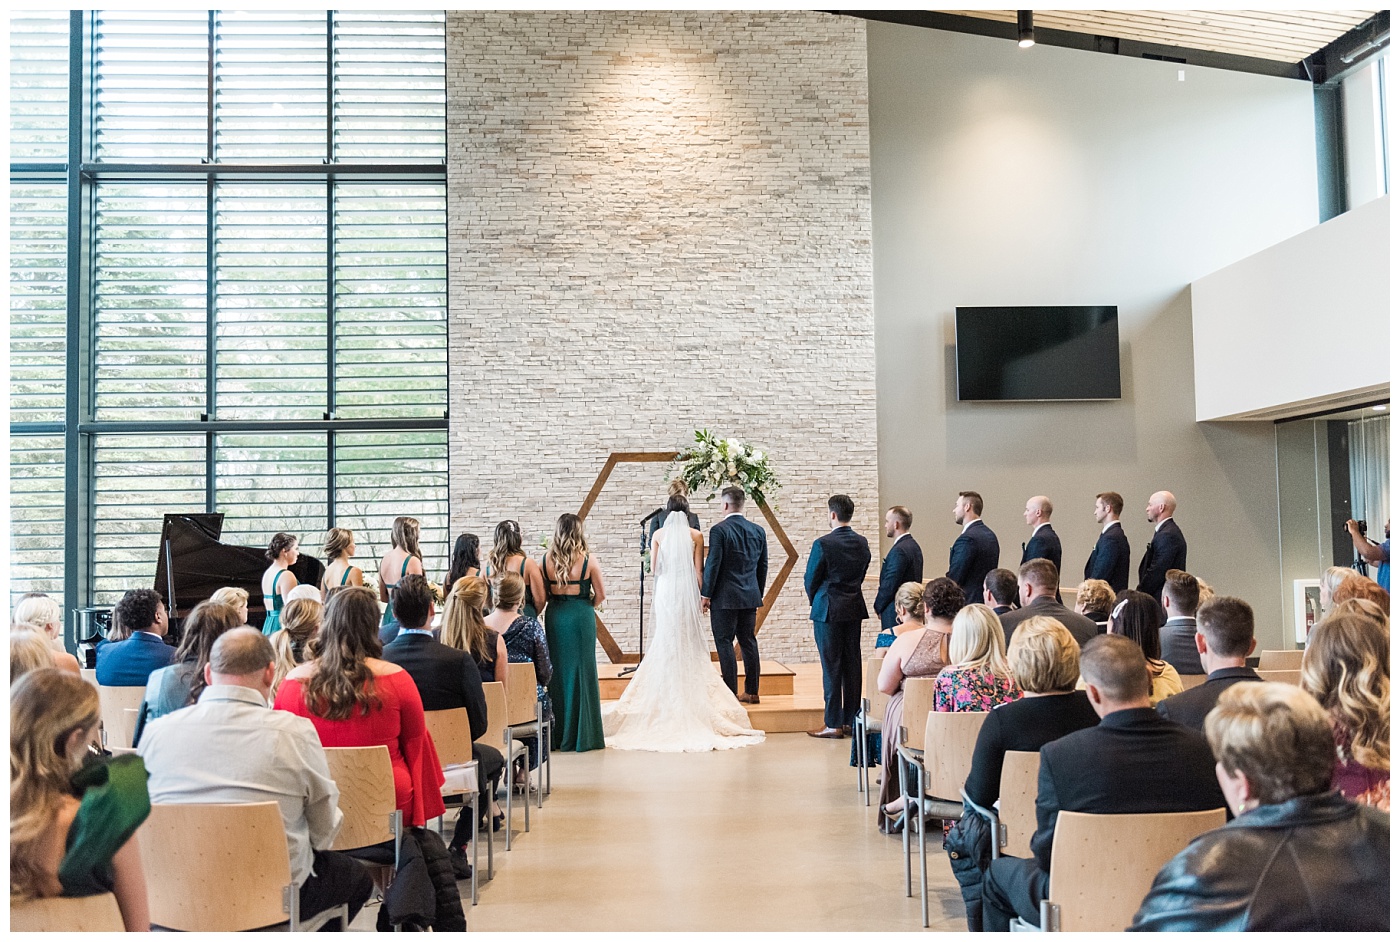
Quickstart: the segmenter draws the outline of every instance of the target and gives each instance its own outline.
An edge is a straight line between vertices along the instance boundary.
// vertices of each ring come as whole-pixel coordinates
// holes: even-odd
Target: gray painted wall
[[[1027,497],[1046,492],[1058,506],[1054,522],[1065,544],[1065,584],[1076,584],[1098,531],[1091,515],[1095,493],[1112,488],[1126,496],[1124,520],[1136,562],[1151,533],[1142,511],[1152,490],[1170,488],[1182,502],[1177,517],[1190,543],[1189,567],[1223,593],[1240,595],[1256,606],[1261,646],[1280,644],[1284,638],[1274,431],[1267,423],[1195,423],[1189,282],[1315,225],[1317,198],[1311,91],[1307,83],[1194,68],[1179,82],[1177,65],[1046,47],[1022,51],[1012,42],[872,22],[868,28],[880,484],[881,502],[910,505],[931,576],[941,572],[956,531],[950,512],[958,489],[978,489],[987,501],[986,519],[1002,540],[1002,565],[1015,568],[1028,532],[1019,514]],[[974,404],[955,401],[952,318],[956,305],[1117,304],[1120,312],[1124,398],[1104,403]]]

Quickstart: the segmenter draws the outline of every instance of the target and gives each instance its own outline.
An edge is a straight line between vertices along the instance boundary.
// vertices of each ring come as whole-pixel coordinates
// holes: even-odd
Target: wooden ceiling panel
[[[1034,23],[1044,28],[1293,63],[1306,58],[1374,15],[1377,10],[1243,11],[1067,11],[1035,10]],[[990,10],[946,10],[939,13],[1015,23],[1016,11]]]

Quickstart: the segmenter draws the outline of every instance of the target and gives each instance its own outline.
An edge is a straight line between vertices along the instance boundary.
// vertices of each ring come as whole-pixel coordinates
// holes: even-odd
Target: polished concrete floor
[[[702,931],[905,931],[920,929],[919,899],[904,897],[900,840],[875,831],[875,806],[867,809],[855,790],[855,771],[847,763],[851,740],[819,741],[802,734],[774,734],[756,747],[700,754],[663,754],[604,750],[581,754],[556,754],[552,794],[532,816],[532,831],[526,835],[518,808],[513,849],[507,855],[498,842],[495,879],[481,884],[479,906],[467,908],[468,928],[475,931],[697,930]],[[961,898],[943,851],[930,846],[931,929],[965,930]],[[356,928],[373,928],[373,907],[356,920]]]

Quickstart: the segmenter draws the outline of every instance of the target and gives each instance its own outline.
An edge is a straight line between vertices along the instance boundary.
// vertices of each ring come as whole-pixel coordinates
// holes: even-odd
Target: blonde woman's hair
[[[483,611],[487,601],[487,585],[484,579],[474,576],[467,576],[458,580],[445,604],[441,630],[441,640],[444,645],[467,652],[478,662],[485,662],[494,655],[487,643],[487,627],[484,622]]]
[[[584,535],[581,518],[571,512],[560,516],[557,521],[554,536],[550,543],[546,556],[547,562],[554,570],[553,582],[561,589],[566,585],[574,563],[588,553],[588,548]]]
[[[1329,600],[1343,582],[1349,577],[1357,574],[1352,568],[1338,566],[1331,566],[1322,571],[1322,584],[1326,589]]]
[[[1056,618],[1041,615],[1025,619],[1013,632],[1007,654],[1009,669],[1019,688],[1028,693],[1052,693],[1074,691],[1080,674],[1079,646],[1071,633]]]
[[[333,527],[327,531],[322,548],[323,554],[328,563],[333,563],[344,553],[354,541],[354,535],[351,530],[339,527]]]
[[[1369,617],[1346,614],[1335,614],[1326,618],[1313,629],[1302,663],[1300,686],[1314,697],[1343,726],[1350,741],[1345,749],[1353,759],[1370,768],[1388,770],[1390,742],[1389,663],[1389,639],[1387,631]]]
[[[393,522],[391,532],[391,543],[393,547],[403,549],[408,555],[421,558],[419,547],[420,523],[415,517],[399,516]]]
[[[1329,791],[1336,758],[1331,719],[1314,698],[1291,683],[1235,683],[1221,694],[1217,704],[1205,719],[1204,730],[1216,759],[1227,773],[1243,772],[1253,794],[1263,804],[1278,804],[1300,796],[1317,795]]]
[[[62,619],[62,609],[55,600],[44,594],[35,593],[23,597],[15,609],[12,626],[16,630],[36,630],[44,633],[50,637],[56,636],[56,632],[50,631],[50,626],[60,626]]]
[[[287,603],[283,608],[280,623],[281,629],[273,634],[270,639],[274,652],[275,673],[272,688],[274,693],[288,674],[308,657],[307,645],[319,631],[322,619],[323,605],[318,601],[302,598]]]
[[[40,630],[22,629],[10,632],[10,681],[11,687],[28,672],[54,667],[53,649],[48,634]]]
[[[1076,602],[1079,611],[1091,611],[1110,612],[1114,606],[1115,596],[1112,588],[1107,581],[1096,579],[1087,579],[1079,585],[1076,595]]]
[[[1387,610],[1372,599],[1360,598],[1349,598],[1335,605],[1328,615],[1337,615],[1348,614],[1361,617],[1369,618],[1376,622],[1388,633],[1390,624],[1389,616]]]
[[[244,607],[248,604],[249,594],[245,589],[236,587],[222,587],[212,594],[209,601],[231,606],[236,609]]]
[[[907,582],[900,585],[896,592],[894,603],[897,610],[902,609],[917,621],[922,622],[924,617],[924,604],[923,597],[924,585],[920,582]]]
[[[100,713],[97,688],[70,673],[50,667],[25,674],[11,689],[10,883],[12,900],[52,894],[57,882],[55,874],[46,872],[42,863],[58,810],[65,798],[72,796],[71,778],[85,756],[64,754],[67,740],[74,731],[88,732],[97,725]]]
[[[1011,673],[1006,661],[1004,631],[995,613],[984,604],[976,603],[963,607],[953,618],[953,628],[949,645],[949,656],[952,666],[959,669],[985,670],[1010,679]]]
[[[501,574],[494,579],[496,600],[495,607],[504,610],[514,608],[523,603],[525,591],[525,580],[518,573],[508,572]]]

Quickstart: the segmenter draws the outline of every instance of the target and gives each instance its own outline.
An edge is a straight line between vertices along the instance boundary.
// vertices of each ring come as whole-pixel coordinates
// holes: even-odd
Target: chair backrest
[[[463,764],[472,760],[470,724],[467,712],[465,708],[425,711],[424,716],[427,729],[434,743],[440,761],[443,766]]]
[[[956,712],[952,713],[930,712],[927,716],[924,744],[924,765],[928,772],[928,794],[950,801],[958,802],[961,789],[971,769],[973,750],[982,725],[988,714],[984,712]]]
[[[1051,858],[1049,901],[1060,906],[1060,930],[1065,931],[1121,931],[1128,927],[1160,868],[1198,835],[1225,824],[1225,810],[1221,808],[1207,811],[1152,814],[1115,814],[1101,815],[1061,811],[1058,815]]]
[[[871,657],[866,663],[864,679],[863,697],[871,703],[871,715],[883,719],[889,702],[890,696],[881,692],[878,687],[878,678],[880,670],[884,663],[884,657]]]
[[[179,931],[234,932],[275,925],[290,918],[284,908],[284,891],[292,882],[285,828],[277,802],[231,804],[152,804],[150,816],[137,832],[145,876],[152,924]]]
[[[1030,840],[1037,826],[1036,805],[1040,757],[1038,752],[1008,751],[1004,756],[999,789],[999,820],[1006,828],[1007,843],[999,852],[1004,855],[1026,858],[1031,857]]]
[[[107,744],[124,747],[132,747],[134,738],[136,721],[145,693],[145,686],[99,686],[98,690],[102,723],[106,733]]]
[[[125,928],[117,901],[112,892],[93,896],[79,897],[55,897],[10,903],[10,930],[21,932],[55,931],[60,932],[124,932]]]
[[[80,674],[83,680],[88,682],[95,686],[99,686],[96,677],[96,672],[95,668],[80,668]]]
[[[1266,650],[1259,653],[1258,671],[1296,671],[1301,669],[1304,650]]]
[[[535,722],[538,699],[535,666],[532,662],[509,663],[507,695],[507,724],[511,726]]]
[[[922,748],[924,742],[927,718],[933,703],[934,677],[911,677],[904,680],[901,725],[907,732],[907,737],[904,741],[911,747]],[[887,736],[898,731],[886,731]]]
[[[1300,685],[1301,670],[1284,670],[1260,670],[1256,672],[1262,681],[1283,683],[1293,685]]]
[[[393,770],[387,746],[380,745],[371,747],[334,747],[325,749],[329,772],[340,792],[338,805],[343,814],[342,824],[331,849],[339,851],[360,848],[392,840],[395,836],[390,820],[397,807]]]
[[[1181,674],[1179,677],[1184,690],[1188,690],[1201,685],[1208,679],[1208,674]]]
[[[483,684],[488,716],[488,728],[477,741],[501,749],[505,743],[505,729],[507,725],[507,706],[504,685],[498,682]]]

